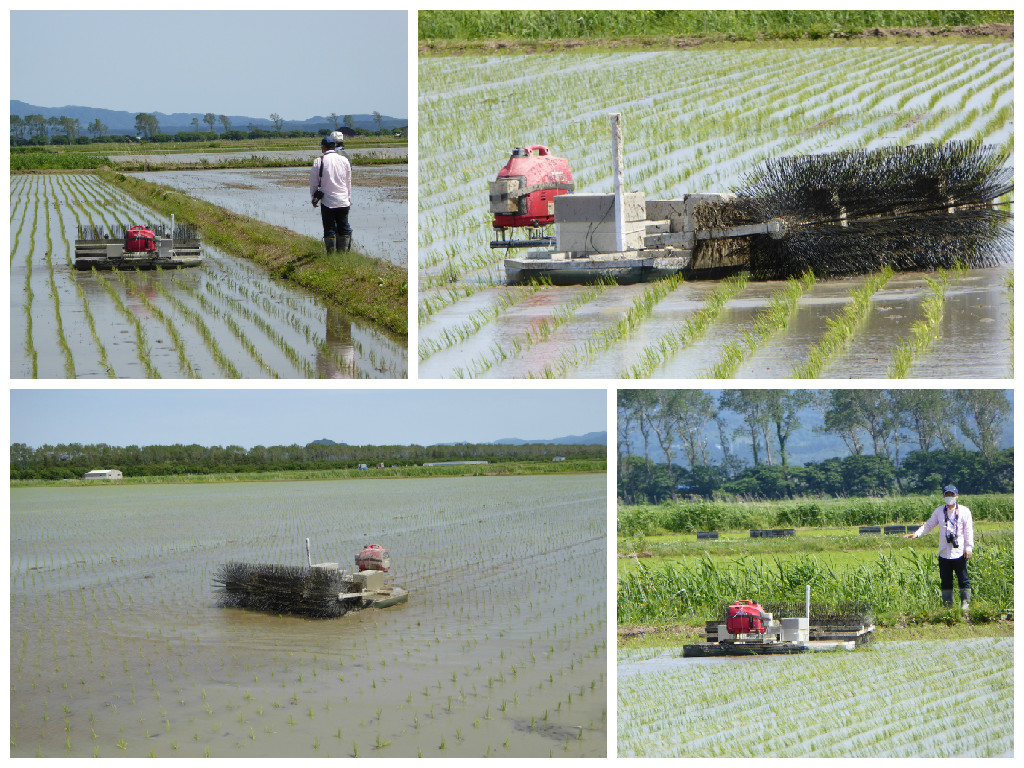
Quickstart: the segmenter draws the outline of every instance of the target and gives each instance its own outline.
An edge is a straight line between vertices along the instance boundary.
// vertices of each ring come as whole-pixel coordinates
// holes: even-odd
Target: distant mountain
[[[533,439],[527,440],[516,438],[507,438],[493,441],[493,444],[500,445],[552,444],[573,445],[592,445],[596,444],[607,445],[607,434],[604,430],[599,432],[592,432],[579,436],[569,436],[547,439]]]
[[[599,432],[592,432],[579,436],[569,436],[547,439],[535,439],[527,440],[515,438],[508,438],[480,444],[487,445],[516,445],[539,444],[580,445],[590,445],[597,444],[606,445],[607,434],[604,430]],[[313,441],[308,445],[348,445],[344,443],[340,443],[325,438]],[[467,443],[463,442],[455,442],[441,443],[436,445],[458,445]]]
[[[12,99],[10,103],[10,114],[22,117],[32,114],[39,114],[45,118],[62,116],[79,120],[83,130],[91,123],[98,119],[109,128],[109,133],[131,135],[136,133],[135,118],[140,112],[117,111],[99,108],[72,105],[54,108],[36,106]],[[199,118],[200,132],[209,133],[209,126],[201,121],[205,113],[177,113],[147,112],[157,118],[161,133],[168,134],[196,131],[191,119]],[[334,129],[334,123],[324,116],[315,116],[304,120],[285,120],[281,130],[299,130],[316,132],[322,129]],[[255,127],[266,130],[275,130],[269,117],[258,117],[227,115],[233,130],[247,130],[250,123]],[[371,114],[352,114],[354,127],[377,131],[377,122]],[[382,115],[382,125],[386,128],[400,128],[408,125],[408,119]],[[224,133],[223,126],[218,122],[215,126],[215,133]],[[339,113],[339,126],[345,114]]]

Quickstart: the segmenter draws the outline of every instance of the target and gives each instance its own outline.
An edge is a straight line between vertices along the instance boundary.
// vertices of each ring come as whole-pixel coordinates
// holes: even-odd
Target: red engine
[[[153,252],[157,251],[155,240],[155,235],[153,231],[141,225],[137,225],[129,229],[126,234],[125,241],[125,250],[132,253]]]
[[[759,604],[750,600],[739,600],[727,608],[727,629],[730,634],[746,634],[753,633],[764,634],[767,630],[767,625],[770,619]]]
[[[370,544],[365,546],[355,559],[355,564],[360,571],[370,570],[389,572],[391,563],[388,551],[378,544]]]
[[[554,223],[554,197],[575,190],[568,159],[552,156],[547,146],[531,145],[515,148],[506,164],[499,172],[496,180],[490,184],[490,210],[494,215],[493,227],[497,229],[517,227],[539,227]]]

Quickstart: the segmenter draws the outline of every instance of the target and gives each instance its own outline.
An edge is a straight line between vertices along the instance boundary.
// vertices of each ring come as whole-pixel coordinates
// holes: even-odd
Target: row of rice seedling
[[[11,349],[14,376],[224,376],[253,375],[299,377],[404,375],[404,349],[371,330],[365,330],[315,300],[281,284],[252,266],[205,247],[206,266],[180,275],[159,272],[122,274],[113,280],[74,270],[72,248],[80,225],[99,225],[112,232],[142,222],[156,222],[158,217],[89,173],[12,177],[12,314],[16,337],[25,341]],[[218,314],[212,323],[204,312],[215,307]],[[194,296],[182,296],[183,284],[192,288]],[[217,355],[209,350],[215,337]],[[166,368],[164,358],[176,361]]]
[[[753,353],[767,339],[787,327],[791,318],[796,311],[799,298],[814,285],[815,279],[812,273],[807,272],[800,279],[790,278],[784,287],[770,297],[768,308],[754,317],[752,330],[744,332],[742,343],[732,341],[724,348],[720,362],[704,375],[710,378],[730,378],[734,376],[743,359]]]
[[[487,372],[496,365],[521,354],[524,350],[549,339],[556,330],[570,321],[579,309],[601,294],[610,286],[606,282],[587,286],[570,297],[568,301],[556,307],[552,314],[542,319],[535,328],[531,328],[521,335],[511,338],[507,344],[495,344],[487,353],[475,359],[465,368],[455,368],[454,375],[459,378],[477,377]]]
[[[573,345],[561,352],[557,360],[544,366],[541,375],[546,378],[562,378],[617,342],[621,342],[640,326],[644,320],[650,316],[656,306],[682,283],[683,279],[679,273],[653,283],[635,296],[631,305],[613,326],[596,329],[582,345]]]
[[[911,326],[909,338],[896,349],[893,362],[888,372],[889,378],[905,378],[908,374],[913,361],[922,356],[935,339],[944,314],[945,304],[945,292],[949,282],[963,276],[967,269],[960,268],[952,270],[939,269],[935,281],[926,277],[931,294],[922,303],[923,318],[917,321]]]
[[[805,361],[793,368],[791,375],[795,378],[817,378],[828,363],[832,359],[847,346],[871,308],[872,297],[892,278],[893,271],[888,266],[880,272],[868,278],[867,282],[861,286],[850,291],[850,302],[845,305],[840,315],[835,318],[826,318],[826,329],[820,340],[811,348]]]
[[[766,157],[940,139],[971,138],[1012,145],[1012,54],[1008,44],[945,44],[914,46],[830,46],[651,53],[577,53],[516,56],[516,82],[508,83],[507,57],[420,58],[421,167],[420,172],[420,326],[425,337],[441,336],[448,316],[467,315],[462,303],[471,300],[474,314],[502,304],[498,256],[483,253],[490,230],[486,196],[481,190],[511,146],[542,143],[570,160],[578,190],[611,192],[606,112],[621,111],[626,129],[627,184],[652,198],[677,196],[685,192],[729,187]],[[452,375],[477,353],[477,341],[469,338],[422,358],[427,375]],[[603,311],[612,327],[630,312],[633,293],[620,290],[617,312]],[[523,114],[517,89],[530,93],[531,109]],[[563,335],[567,348],[578,343],[571,323]],[[513,375],[545,375],[542,363]],[[608,365],[588,366],[592,374],[607,375]],[[609,349],[599,357],[619,359],[623,351]],[[639,327],[648,336],[647,321]]]
[[[923,643],[880,643],[855,652],[778,656],[739,662],[700,664],[665,659],[650,663],[649,654],[625,651],[619,653],[618,716],[618,752],[621,757],[704,757],[749,758],[768,754],[777,757],[993,757],[1013,755],[1013,638],[988,638],[963,641],[931,641]],[[765,695],[751,697],[752,689]]]
[[[11,607],[12,635],[30,640],[12,647],[12,755],[254,756],[598,756],[605,753],[606,640],[604,476],[564,476],[548,478],[463,478],[361,483],[291,483],[164,487],[136,486],[15,491],[12,508]],[[299,563],[304,559],[302,540],[310,535],[316,559],[347,559],[367,540],[381,540],[392,552],[397,582],[410,587],[414,596],[407,605],[324,622],[217,608],[209,584],[219,564],[227,561]],[[336,494],[346,496],[345,522],[338,524]],[[65,706],[68,731],[57,719]]]

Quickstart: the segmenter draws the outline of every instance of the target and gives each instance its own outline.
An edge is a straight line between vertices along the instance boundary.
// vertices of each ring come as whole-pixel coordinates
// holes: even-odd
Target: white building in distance
[[[89,480],[118,480],[123,479],[123,475],[120,470],[112,469],[98,469],[89,471],[84,475],[84,479]]]

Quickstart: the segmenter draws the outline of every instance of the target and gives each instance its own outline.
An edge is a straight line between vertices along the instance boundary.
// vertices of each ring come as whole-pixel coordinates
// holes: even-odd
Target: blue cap
[[[943,488],[943,493],[951,493],[955,495],[959,495],[957,489],[954,485],[949,485]]]

